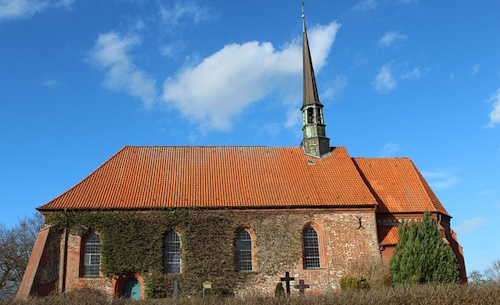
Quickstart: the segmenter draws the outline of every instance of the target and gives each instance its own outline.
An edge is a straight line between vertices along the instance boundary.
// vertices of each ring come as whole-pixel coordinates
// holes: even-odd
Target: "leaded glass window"
[[[251,236],[246,230],[242,229],[238,234],[236,241],[237,261],[237,270],[241,272],[252,271],[252,253]]]
[[[317,232],[310,226],[305,229],[303,238],[304,246],[304,268],[309,269],[320,268],[320,260],[319,245]]]
[[[181,243],[179,235],[175,231],[171,231],[165,236],[164,255],[164,273],[180,273],[181,266],[180,249]]]
[[[100,267],[100,239],[98,235],[91,231],[86,237],[84,241],[84,253],[83,276],[85,277],[99,277]]]

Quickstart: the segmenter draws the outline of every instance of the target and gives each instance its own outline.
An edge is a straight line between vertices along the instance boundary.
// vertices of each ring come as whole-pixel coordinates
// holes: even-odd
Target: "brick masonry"
[[[273,241],[261,237],[256,229],[256,254],[254,258],[258,266],[257,275],[236,293],[240,295],[249,294],[258,294],[273,295],[276,285],[284,275],[287,270],[295,280],[292,285],[298,284],[300,279],[310,286],[306,293],[320,293],[338,289],[338,283],[341,276],[359,264],[360,260],[376,263],[381,263],[376,227],[375,215],[373,211],[348,210],[342,211],[326,210],[316,213],[309,212],[289,213],[285,216],[277,219],[287,225],[289,229],[301,235],[303,230],[307,225],[311,225],[317,232],[319,237],[321,264],[320,269],[304,269],[302,258],[302,244],[296,246],[295,253],[296,258],[293,263],[280,265],[280,262],[268,257],[276,251],[269,245]],[[298,290],[292,288],[292,294],[298,294]],[[357,217],[361,218],[362,228],[360,222]]]
[[[81,272],[82,246],[82,237],[73,234],[69,234],[68,239],[67,259],[66,282],[66,291],[85,290],[94,290],[102,292],[108,295],[114,295],[113,286],[113,281],[110,279],[102,276],[98,278],[88,278],[80,277]]]
[[[241,217],[246,220],[240,226],[248,229],[252,236],[253,246],[254,276],[235,290],[236,295],[259,294],[272,295],[276,285],[287,270],[295,279],[292,285],[297,284],[300,279],[310,286],[306,293],[319,293],[337,289],[339,278],[361,259],[371,258],[376,262],[381,262],[377,238],[375,214],[372,209],[362,210],[346,210],[322,209],[315,212],[308,210],[271,210],[257,212],[262,216],[257,219],[252,218],[252,211],[241,211]],[[81,259],[82,237],[69,233],[67,251],[66,284],[66,291],[85,290],[96,290],[111,296],[119,294],[120,288],[116,285],[117,281],[106,277],[94,278],[86,278],[80,277],[81,269]],[[320,269],[308,270],[304,269],[302,258],[302,232],[309,224],[318,232],[320,248],[321,264]],[[280,249],[289,249],[288,253],[280,252]],[[57,239],[62,245],[63,237]],[[293,289],[293,294],[297,294],[299,290]],[[221,213],[219,210],[211,213]],[[235,227],[235,233],[239,228]],[[287,234],[292,237],[288,239]],[[359,218],[361,218],[361,228]]]
[[[395,247],[380,247],[377,234],[377,218],[373,208],[357,209],[325,209],[280,209],[231,211],[241,223],[234,222],[235,237],[240,228],[245,228],[252,236],[252,251],[253,267],[252,276],[235,288],[235,294],[240,296],[249,295],[273,295],[276,285],[288,270],[295,279],[292,286],[303,280],[310,287],[305,293],[322,293],[339,289],[339,280],[342,275],[359,269],[360,264],[379,264],[384,263],[386,267]],[[82,237],[74,234],[68,234],[67,243],[67,259],[66,269],[62,267],[65,234],[60,231],[51,230],[46,242],[33,285],[32,294],[46,295],[49,291],[60,290],[64,286],[66,291],[93,290],[112,296],[120,296],[124,277],[116,278],[102,277],[96,278],[81,278]],[[312,226],[319,235],[320,268],[310,270],[304,269],[302,257],[302,231],[308,226]],[[228,212],[222,210],[205,210],[203,214],[215,217]],[[453,240],[449,229],[448,220],[443,221],[448,240]],[[124,278],[133,276],[139,279],[142,286],[142,296],[144,297],[144,282],[139,275],[129,274]],[[64,269],[66,273],[65,285],[62,282]],[[298,294],[298,289],[292,289],[292,294]],[[210,257],[206,257],[207,263],[211,262]],[[182,230],[178,231],[182,241]],[[452,248],[457,246],[451,242]]]

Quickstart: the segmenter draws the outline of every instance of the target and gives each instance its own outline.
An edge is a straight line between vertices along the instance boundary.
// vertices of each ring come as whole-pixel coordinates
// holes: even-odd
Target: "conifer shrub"
[[[426,212],[421,222],[402,223],[399,228],[399,240],[394,253],[390,261],[390,270],[393,282],[397,284],[432,283],[457,283],[460,281],[458,260],[449,245],[444,242],[438,230],[437,224],[432,218],[430,213]]]
[[[340,286],[342,290],[347,290],[345,291],[353,290],[366,289],[370,287],[369,284],[368,280],[363,277],[359,275],[349,274],[345,274],[340,278],[339,283]]]

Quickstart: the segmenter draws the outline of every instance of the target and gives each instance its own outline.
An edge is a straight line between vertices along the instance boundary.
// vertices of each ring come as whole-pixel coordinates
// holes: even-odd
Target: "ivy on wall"
[[[72,234],[83,236],[92,231],[97,231],[101,238],[101,271],[108,277],[121,276],[131,273],[137,273],[144,278],[147,297],[158,298],[172,295],[174,279],[179,282],[179,293],[186,295],[201,295],[203,281],[212,281],[212,293],[219,295],[230,295],[250,281],[259,281],[259,274],[270,276],[280,275],[286,269],[296,267],[300,259],[302,229],[306,219],[313,217],[305,213],[258,211],[179,209],[153,211],[87,211],[55,212],[46,216],[47,223],[61,228],[67,226]],[[259,266],[258,272],[237,272],[235,258],[235,241],[237,229],[246,227],[251,228],[257,236],[254,256]],[[163,265],[164,237],[171,230],[175,230],[181,237],[182,272],[178,274],[163,274]]]

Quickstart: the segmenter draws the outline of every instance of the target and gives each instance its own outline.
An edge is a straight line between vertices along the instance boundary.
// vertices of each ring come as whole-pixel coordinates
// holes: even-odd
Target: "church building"
[[[301,108],[303,139],[299,147],[199,146],[125,146],[79,183],[38,209],[46,218],[46,226],[39,233],[17,296],[21,300],[33,295],[43,296],[53,292],[90,291],[112,296],[136,299],[170,297],[175,286],[180,295],[201,295],[208,292],[220,295],[274,295],[275,288],[285,275],[292,279],[292,294],[298,294],[300,288],[307,293],[322,293],[339,289],[339,279],[343,275],[376,265],[387,266],[398,241],[398,225],[404,221],[421,219],[424,212],[429,212],[436,221],[443,239],[450,245],[459,262],[461,280],[466,281],[464,259],[454,231],[450,227],[451,217],[410,158],[373,158],[351,157],[344,146],[331,146],[324,121],[323,105],[319,98],[309,47],[306,27],[303,19],[303,104]]]

